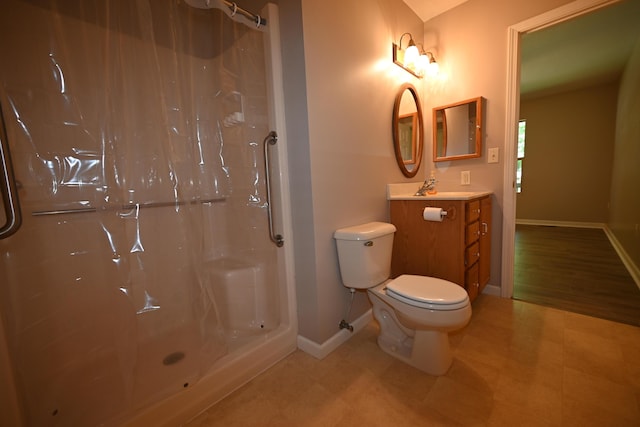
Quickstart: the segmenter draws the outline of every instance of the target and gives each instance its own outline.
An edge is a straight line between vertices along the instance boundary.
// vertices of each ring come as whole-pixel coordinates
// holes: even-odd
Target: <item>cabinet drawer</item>
[[[467,225],[466,230],[465,243],[467,246],[479,239],[480,235],[480,221],[476,221],[472,223]]]
[[[465,250],[465,266],[469,267],[470,266],[474,264],[479,259],[480,255],[480,251],[479,242],[475,242]]]
[[[467,203],[465,211],[466,211],[466,223],[469,223],[478,220],[480,215],[480,200],[474,200]]]
[[[465,275],[465,288],[467,291],[470,300],[473,301],[477,295],[479,291],[479,266],[477,262],[470,268],[466,270]]]

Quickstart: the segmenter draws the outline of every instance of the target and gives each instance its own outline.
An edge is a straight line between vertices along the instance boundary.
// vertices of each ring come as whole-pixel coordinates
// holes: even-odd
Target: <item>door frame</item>
[[[521,35],[539,30],[618,2],[622,0],[578,0],[526,20],[509,27],[508,32],[506,95],[505,146],[505,160],[503,182],[503,221],[501,285],[501,297],[512,298],[514,286],[516,199],[515,178],[517,158],[518,125],[520,108],[520,49]]]

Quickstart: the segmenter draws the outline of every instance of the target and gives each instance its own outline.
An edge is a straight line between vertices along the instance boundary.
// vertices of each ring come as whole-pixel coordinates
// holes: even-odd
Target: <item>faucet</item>
[[[414,195],[415,196],[423,196],[427,193],[432,191],[435,189],[436,181],[435,177],[431,176],[429,179],[425,180],[421,187],[420,187]]]

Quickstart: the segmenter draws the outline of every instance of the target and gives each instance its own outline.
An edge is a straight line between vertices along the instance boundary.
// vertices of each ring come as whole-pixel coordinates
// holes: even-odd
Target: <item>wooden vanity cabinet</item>
[[[479,239],[480,248],[479,277],[480,275],[479,286],[479,293],[481,292],[489,281],[490,277],[491,261],[491,234],[492,212],[491,196],[487,196],[480,199],[480,216],[479,220],[480,230],[480,241]]]
[[[465,288],[472,300],[480,293],[488,282],[490,273],[491,205],[491,195],[469,200],[390,200],[390,219],[397,229],[394,239],[392,261],[392,278],[403,274],[413,274],[437,277],[454,282]],[[425,207],[437,207],[447,211],[447,216],[440,222],[423,220],[423,211]]]

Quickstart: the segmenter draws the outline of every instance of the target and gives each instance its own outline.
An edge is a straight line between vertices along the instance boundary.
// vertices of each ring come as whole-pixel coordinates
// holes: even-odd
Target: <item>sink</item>
[[[415,196],[416,191],[420,188],[423,182],[419,182],[415,183],[387,184],[387,199],[390,200],[468,200],[488,195],[492,193],[491,191],[439,191],[435,194],[427,194],[423,196]]]

